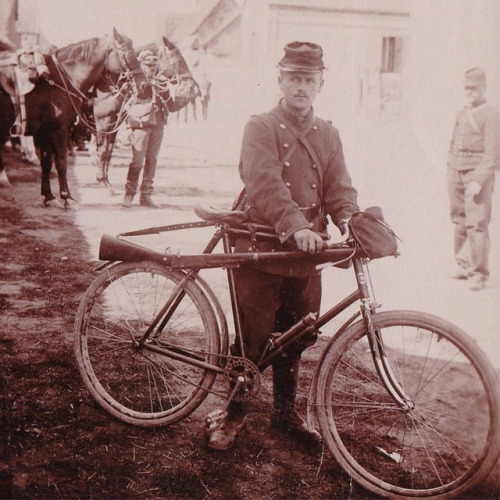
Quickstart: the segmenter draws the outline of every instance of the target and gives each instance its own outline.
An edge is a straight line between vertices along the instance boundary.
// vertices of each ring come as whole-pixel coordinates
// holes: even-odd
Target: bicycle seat
[[[198,217],[208,222],[211,222],[223,224],[236,225],[241,224],[250,220],[247,212],[239,210],[229,210],[213,206],[207,203],[197,203],[194,207],[194,211]]]

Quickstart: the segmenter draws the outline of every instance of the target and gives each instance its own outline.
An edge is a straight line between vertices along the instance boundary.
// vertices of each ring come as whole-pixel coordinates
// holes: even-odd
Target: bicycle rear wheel
[[[182,420],[198,407],[205,398],[215,379],[215,372],[151,351],[150,347],[166,349],[213,364],[217,364],[220,342],[217,321],[211,305],[200,287],[183,272],[173,271],[151,262],[129,262],[115,265],[107,269],[92,283],[81,302],[75,324],[74,348],[79,371],[89,392],[104,409],[124,422],[147,427],[166,425]],[[181,298],[163,330],[150,335],[145,347],[140,347],[138,341],[183,279]]]
[[[374,327],[380,333],[390,365],[397,381],[412,401],[408,407],[402,409],[388,393],[376,371],[363,322],[354,324],[329,344],[318,371],[316,408],[319,425],[327,446],[343,469],[364,488],[379,495],[391,498],[413,497],[448,498],[464,492],[483,480],[495,464],[500,452],[500,397],[497,377],[489,361],[475,343],[455,326],[434,316],[410,311],[392,311],[372,315]]]

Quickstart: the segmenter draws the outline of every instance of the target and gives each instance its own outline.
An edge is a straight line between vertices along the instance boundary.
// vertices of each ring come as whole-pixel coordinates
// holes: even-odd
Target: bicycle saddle
[[[207,203],[197,203],[194,207],[194,211],[198,217],[206,221],[210,222],[233,225],[237,225],[249,221],[249,217],[247,211],[225,209],[213,206]]]

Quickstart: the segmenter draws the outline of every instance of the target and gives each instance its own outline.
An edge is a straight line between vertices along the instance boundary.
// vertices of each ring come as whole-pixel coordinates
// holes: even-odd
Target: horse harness
[[[58,84],[52,79],[46,78],[47,83],[65,92],[68,96],[72,106],[80,122],[84,124],[95,136],[98,132],[96,126],[89,121],[81,112],[79,106],[75,105],[73,98],[77,99],[82,103],[91,104],[93,100],[83,93],[73,82],[71,78],[64,69],[54,53],[52,59],[61,80],[62,86]],[[140,67],[136,70],[131,70],[127,62],[124,52],[117,42],[113,40],[113,48],[117,53],[120,64],[124,70],[119,76],[117,83],[124,79],[125,81],[120,85],[110,85],[110,90],[112,94],[117,95],[126,87],[126,93],[130,93],[129,101],[138,95],[138,90],[133,75],[141,72]],[[125,102],[121,107],[112,130],[101,131],[100,134],[111,134],[116,132],[125,119],[126,114],[124,111],[126,104]],[[105,63],[106,69],[108,65],[109,53]],[[69,89],[68,84],[70,84],[72,88],[76,93]],[[132,90],[129,90],[129,85]]]

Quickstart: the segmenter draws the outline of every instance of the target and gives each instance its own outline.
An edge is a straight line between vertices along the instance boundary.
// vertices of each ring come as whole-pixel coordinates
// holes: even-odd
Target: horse
[[[139,65],[132,41],[113,28],[113,37],[105,36],[98,38],[92,38],[57,49],[52,55],[44,55],[46,65],[48,69],[48,75],[41,75],[33,90],[25,95],[25,113],[26,119],[23,134],[32,136],[38,149],[42,172],[41,191],[45,206],[53,205],[61,206],[61,202],[55,198],[51,191],[50,180],[50,172],[54,160],[58,175],[60,198],[66,208],[74,204],[67,182],[67,156],[68,132],[82,106],[87,100],[86,92],[99,81],[106,72],[117,74],[137,70]],[[19,127],[19,121],[16,122],[17,112],[9,94],[4,91],[0,93],[0,143],[12,134],[12,130]],[[0,174],[5,169],[0,155]]]
[[[118,129],[127,117],[127,108],[134,98],[134,94],[128,83],[120,84],[109,80],[109,74],[107,81],[104,77],[96,86],[96,95],[93,106],[93,110],[97,133],[97,151],[98,169],[96,178],[97,182],[102,183],[106,186],[110,187],[108,173]],[[169,112],[175,112],[187,105],[193,90],[199,88],[186,62],[179,49],[167,37],[162,37],[162,43],[151,43],[136,50],[136,55],[145,50],[150,50],[159,57],[159,73],[164,79],[164,85],[158,88],[160,97],[165,101]]]

